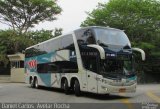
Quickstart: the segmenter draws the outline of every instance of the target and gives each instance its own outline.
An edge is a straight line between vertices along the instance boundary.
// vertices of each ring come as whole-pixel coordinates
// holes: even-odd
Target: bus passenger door
[[[97,88],[97,82],[96,78],[97,74],[91,71],[87,70],[87,75],[88,89],[89,92],[97,93],[98,89],[97,91],[98,86]]]
[[[59,87],[61,86],[60,83],[61,73],[59,72],[59,68],[55,63],[51,63],[47,65],[50,66],[48,68],[48,72],[51,73],[51,87],[61,88]]]
[[[97,84],[98,85],[96,78],[97,76],[97,61],[96,57],[88,57],[91,59],[87,59],[87,67],[86,65],[87,69],[87,75],[88,89],[89,92],[97,93],[98,91],[97,87],[98,88]]]

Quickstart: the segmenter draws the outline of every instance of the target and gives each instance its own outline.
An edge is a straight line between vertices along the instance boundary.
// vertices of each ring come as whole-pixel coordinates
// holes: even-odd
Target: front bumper
[[[137,83],[134,84],[129,86],[119,86],[107,85],[99,87],[98,93],[102,94],[115,93],[132,93],[136,92],[136,87]]]

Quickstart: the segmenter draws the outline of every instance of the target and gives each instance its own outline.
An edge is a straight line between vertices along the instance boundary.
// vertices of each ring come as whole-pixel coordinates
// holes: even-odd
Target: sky
[[[62,9],[63,10],[60,15],[57,16],[58,19],[55,21],[50,22],[46,21],[47,22],[40,23],[30,30],[39,30],[43,29],[48,30],[53,30],[56,26],[57,28],[61,28],[63,29],[63,33],[66,33],[74,30],[80,28],[80,24],[85,20],[87,16],[86,12],[90,12],[97,6],[99,2],[101,3],[105,3],[109,1],[110,0],[58,0],[58,4]],[[9,28],[7,26],[0,23],[0,29],[5,29]]]

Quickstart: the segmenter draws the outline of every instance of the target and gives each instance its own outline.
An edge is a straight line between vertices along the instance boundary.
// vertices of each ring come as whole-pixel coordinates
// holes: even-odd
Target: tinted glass
[[[75,50],[73,39],[72,35],[67,35],[63,37],[61,41],[61,45],[62,49]]]
[[[131,46],[130,42],[128,38],[124,32],[120,30],[112,29],[97,28],[94,29],[94,30],[97,42],[97,43],[107,45],[115,45],[124,46],[128,45]]]
[[[76,54],[73,38],[74,37],[70,34],[69,34],[54,40],[50,40],[46,42],[40,44],[33,48],[26,50],[26,57],[38,56],[36,57],[36,61],[37,60],[39,64],[37,66],[37,72],[40,73],[77,73],[78,71],[77,59]],[[41,55],[44,54],[46,55]],[[39,56],[40,55],[42,56]]]
[[[61,45],[61,40],[60,39],[56,39],[54,40],[48,41],[45,45],[44,43],[44,48],[47,53],[49,53],[55,51],[56,51],[62,48]]]
[[[86,44],[96,44],[96,42],[92,29],[81,29],[76,31],[75,32],[76,38],[79,45],[80,45],[83,44],[81,45]]]
[[[32,48],[26,50],[25,53],[26,58],[27,58],[40,55],[49,53],[55,51],[56,51],[62,48],[61,45],[61,40],[59,39],[54,39],[56,40],[51,40],[47,42],[36,46]]]

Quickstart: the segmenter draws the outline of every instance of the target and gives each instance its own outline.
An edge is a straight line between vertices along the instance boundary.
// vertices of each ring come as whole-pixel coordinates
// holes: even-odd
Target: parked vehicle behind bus
[[[134,58],[133,51],[139,51],[142,56],[142,60],[145,60],[145,55],[144,51],[138,48],[132,48],[129,40],[126,34],[121,30],[113,28],[105,27],[86,27],[74,31],[65,35],[60,36],[43,42],[30,47],[25,50],[25,65],[26,79],[26,83],[30,83],[31,87],[37,88],[40,86],[62,88],[67,95],[72,89],[78,97],[81,91],[91,92],[93,93],[104,94],[124,92],[135,92],[137,83],[137,77],[135,73],[134,64]]]

